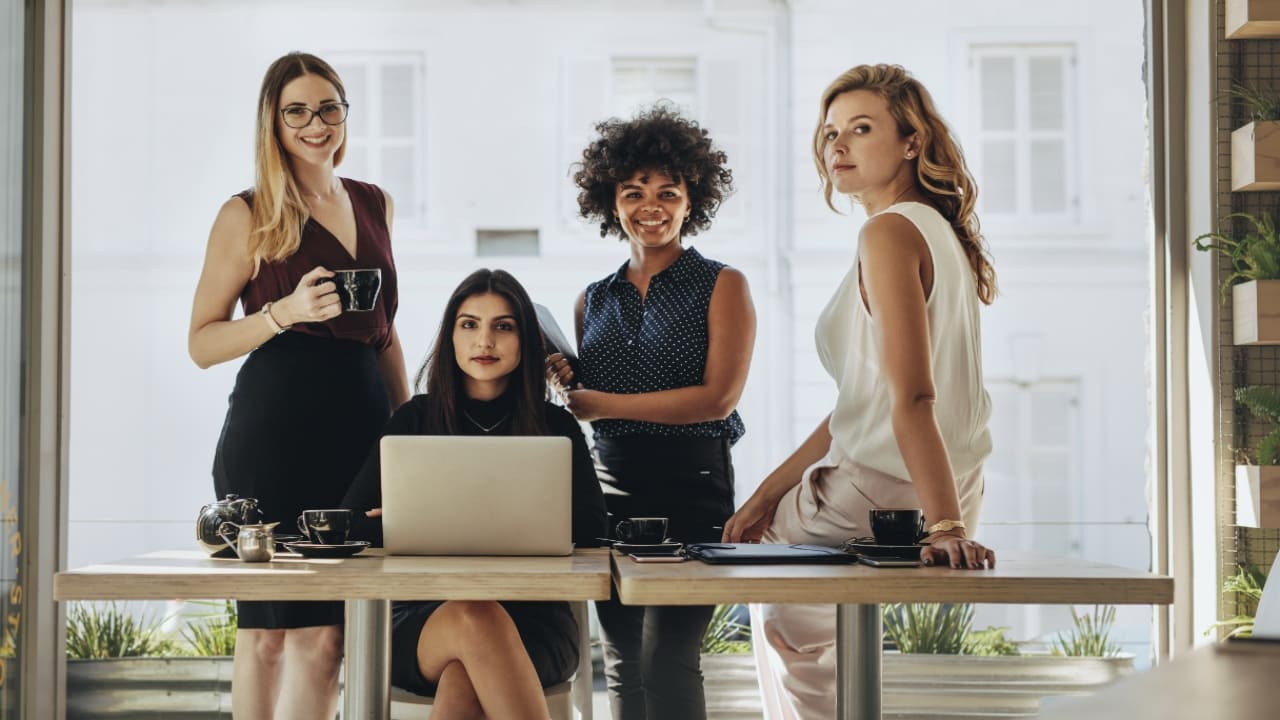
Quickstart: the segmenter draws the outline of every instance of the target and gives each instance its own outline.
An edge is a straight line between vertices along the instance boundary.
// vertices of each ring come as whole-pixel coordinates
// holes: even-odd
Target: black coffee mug
[[[304,511],[297,519],[298,529],[304,534],[311,543],[322,545],[341,545],[347,542],[350,525],[351,509],[313,509]]]
[[[915,544],[923,534],[923,515],[920,509],[885,509],[878,508],[869,510],[870,528],[877,544],[886,545],[908,545]]]
[[[381,271],[378,267],[368,269],[357,269],[335,270],[333,278],[329,278],[334,284],[344,312],[361,312],[373,310],[381,285]]]
[[[663,542],[666,538],[668,527],[668,518],[662,517],[639,517],[625,519],[618,523],[615,529],[617,537],[625,542],[635,544],[655,544]]]

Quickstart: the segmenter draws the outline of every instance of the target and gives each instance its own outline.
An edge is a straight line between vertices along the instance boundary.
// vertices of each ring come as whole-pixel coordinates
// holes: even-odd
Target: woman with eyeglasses
[[[392,198],[376,186],[335,175],[346,148],[347,103],[342,82],[330,65],[314,55],[294,52],[276,60],[265,73],[258,101],[255,186],[226,200],[213,225],[194,299],[189,334],[189,354],[201,369],[243,357],[214,456],[214,492],[257,498],[265,522],[284,522],[288,528],[304,509],[337,507],[392,410],[409,398],[403,355],[393,322],[397,307],[397,282],[390,244]],[[238,602],[239,625],[233,669],[232,711],[237,720],[334,717],[342,650],[342,602]],[[334,269],[378,268],[382,285],[371,312],[344,311],[333,281]],[[244,317],[232,318],[238,300]]]

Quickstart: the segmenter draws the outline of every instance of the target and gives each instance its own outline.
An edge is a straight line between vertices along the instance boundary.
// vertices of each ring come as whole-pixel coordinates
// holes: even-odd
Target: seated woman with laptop
[[[569,437],[572,445],[572,538],[578,547],[595,545],[606,532],[605,508],[587,445],[578,424],[568,412],[546,401],[544,346],[533,303],[517,279],[502,270],[479,270],[464,279],[449,299],[432,352],[416,378],[417,387],[426,389],[401,406],[387,422],[382,435],[509,435]],[[398,687],[435,698],[433,712],[451,717],[548,718],[548,709],[542,689],[569,679],[578,663],[578,628],[567,602],[414,601],[393,603],[391,681]],[[371,453],[342,504],[354,510],[353,535],[381,545],[381,459],[377,449]]]

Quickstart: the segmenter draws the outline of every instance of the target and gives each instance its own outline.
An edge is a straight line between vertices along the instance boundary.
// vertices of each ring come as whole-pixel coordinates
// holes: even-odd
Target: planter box
[[[935,718],[991,718],[1034,717],[1039,714],[1043,697],[1089,694],[1133,671],[1133,655],[1123,655],[1113,658],[1082,658],[1032,654],[1012,657],[986,657],[887,653],[883,661],[883,717],[899,720]],[[709,720],[758,720],[762,717],[754,656],[748,655],[703,655],[701,659]]]
[[[1112,658],[1064,657],[1037,654],[1005,657],[909,654],[890,652],[883,656],[883,714],[885,718],[1002,718],[1039,716],[1042,697],[1089,694],[1133,671],[1133,656],[1127,654]]]
[[[1280,0],[1227,0],[1225,10],[1225,38],[1230,39],[1271,38],[1280,37]]]
[[[1237,465],[1236,470],[1236,525],[1261,528],[1280,528],[1280,466]]]
[[[1232,132],[1231,137],[1231,185],[1233,191],[1261,191],[1280,190],[1280,121],[1254,121]]]
[[[67,661],[67,720],[86,720],[159,717],[181,720],[231,720],[232,657],[157,657]]]
[[[1261,345],[1280,344],[1280,280],[1261,280],[1242,283],[1232,286],[1233,314],[1233,341],[1235,345]]]
[[[750,653],[740,654],[701,655],[700,662],[703,675],[708,720],[762,720],[761,700],[754,655]]]

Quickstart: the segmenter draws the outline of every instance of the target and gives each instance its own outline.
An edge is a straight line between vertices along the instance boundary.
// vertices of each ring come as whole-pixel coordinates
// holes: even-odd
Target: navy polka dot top
[[[652,277],[644,302],[637,288],[626,278],[626,262],[613,274],[588,286],[585,294],[580,362],[580,380],[586,388],[613,393],[630,394],[651,392],[702,385],[708,350],[707,316],[712,292],[723,263],[707,259],[689,247],[667,268]],[[596,437],[616,437],[640,435],[694,437],[727,437],[733,444],[745,433],[745,427],[736,409],[726,419],[682,425],[671,425],[629,420],[605,419],[592,422]]]

